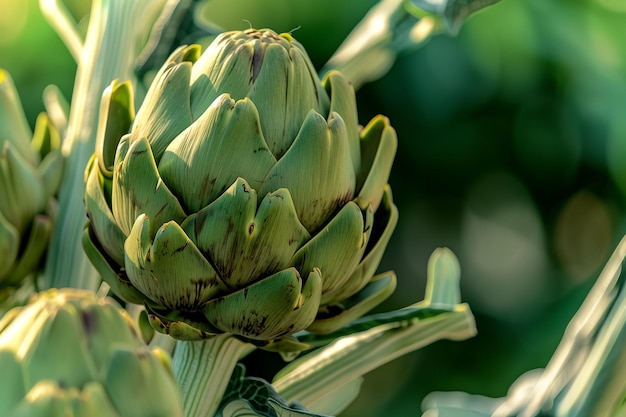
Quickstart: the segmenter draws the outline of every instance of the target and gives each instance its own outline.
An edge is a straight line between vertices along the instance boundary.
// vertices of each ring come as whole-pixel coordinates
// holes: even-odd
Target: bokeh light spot
[[[568,200],[558,215],[555,227],[554,238],[555,250],[560,263],[570,279],[577,283],[588,278],[600,269],[606,260],[612,247],[615,233],[615,224],[613,212],[608,204],[590,192],[584,190],[576,193]]]
[[[460,258],[464,273],[463,292],[474,308],[503,319],[515,320],[534,311],[539,311],[546,298],[548,260],[546,254],[544,231],[538,212],[525,186],[512,174],[504,172],[486,174],[471,185],[468,194],[462,228],[462,240]]]

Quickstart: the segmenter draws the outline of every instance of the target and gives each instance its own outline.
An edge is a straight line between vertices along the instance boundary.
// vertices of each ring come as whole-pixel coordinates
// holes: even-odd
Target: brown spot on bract
[[[187,240],[184,245],[174,250],[173,253],[176,253],[181,252],[185,250],[189,243],[189,240]]]
[[[87,334],[91,334],[95,332],[96,331],[98,326],[96,316],[90,311],[82,311],[81,314],[81,321],[84,329]]]

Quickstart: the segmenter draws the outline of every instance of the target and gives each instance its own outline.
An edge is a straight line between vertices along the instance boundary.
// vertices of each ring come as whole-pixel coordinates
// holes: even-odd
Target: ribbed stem
[[[527,399],[520,409],[515,398],[510,398],[495,412],[494,416],[509,416],[514,412],[521,417],[531,417],[535,416],[545,409],[550,408],[563,389],[572,382],[572,378],[580,371],[581,366],[589,360],[588,356],[594,339],[614,301],[616,296],[623,262],[626,257],[626,235],[620,242],[603,269],[600,275],[579,309],[569,323],[559,344],[542,374],[525,395]]]
[[[585,416],[606,417],[614,416],[621,407],[626,389],[626,381],[623,376],[626,365],[626,353],[623,348],[626,340],[626,292],[622,289],[618,299],[602,326],[589,354],[585,359],[579,371],[569,387],[558,401],[554,415],[560,417],[564,416],[579,417]]]
[[[214,415],[223,396],[233,370],[239,360],[254,350],[255,348],[252,344],[246,343],[228,334],[224,334],[204,341],[179,341],[176,346],[173,357],[173,368],[183,398],[184,412],[185,417],[210,417]]]
[[[136,57],[149,29],[163,5],[163,1],[137,0],[94,0],[86,37],[79,59],[67,133],[63,143],[63,151],[66,158],[63,181],[59,191],[58,217],[49,248],[44,276],[41,284],[43,288],[62,287],[72,287],[96,290],[99,283],[99,277],[84,254],[81,245],[81,237],[86,221],[83,203],[85,167],[95,148],[98,114],[102,92],[114,79],[132,80]]]

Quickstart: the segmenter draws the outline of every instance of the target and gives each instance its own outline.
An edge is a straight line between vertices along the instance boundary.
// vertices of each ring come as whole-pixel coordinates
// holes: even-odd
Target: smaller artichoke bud
[[[44,112],[37,119],[34,135],[29,128],[12,81],[5,71],[0,70],[0,196],[0,275],[0,288],[18,285],[25,276],[35,271],[46,248],[52,227],[55,203],[54,195],[61,182],[63,160],[60,150],[60,136]]]
[[[25,306],[11,309],[0,322],[0,366],[3,371],[2,386],[0,390],[0,415],[56,416],[91,417],[95,416],[112,417],[182,417],[182,404],[177,387],[168,364],[168,358],[163,351],[151,351],[143,342],[129,315],[111,299],[98,297],[89,291],[68,289],[41,292]]]

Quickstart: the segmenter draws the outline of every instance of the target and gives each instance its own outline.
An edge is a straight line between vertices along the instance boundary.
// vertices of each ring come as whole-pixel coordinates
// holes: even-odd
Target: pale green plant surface
[[[318,319],[316,329],[327,329],[328,335],[316,335],[314,327],[300,332],[310,323],[310,319],[294,321],[300,325],[290,337],[285,337],[280,326],[260,333],[241,333],[242,326],[234,322],[213,327],[204,325],[201,329],[202,338],[209,336],[209,342],[179,342],[174,353],[174,372],[179,382],[185,405],[185,415],[278,415],[293,416],[310,415],[301,406],[290,402],[302,402],[311,412],[335,414],[343,411],[355,397],[355,403],[341,414],[350,415],[360,408],[373,412],[376,407],[379,413],[417,413],[419,409],[419,398],[413,398],[405,393],[400,401],[385,405],[385,392],[401,391],[412,377],[403,369],[397,368],[398,384],[387,384],[382,394],[357,396],[359,391],[369,392],[367,386],[375,380],[375,368],[440,338],[465,339],[474,335],[474,320],[466,304],[459,304],[458,264],[455,257],[436,252],[431,260],[447,260],[448,266],[436,272],[429,270],[426,292],[426,301],[415,304],[415,298],[419,298],[420,290],[400,291],[399,296],[403,301],[399,304],[385,304],[384,309],[392,310],[405,305],[411,306],[389,314],[379,313],[359,319],[371,306],[356,308],[349,314],[344,314],[338,329]],[[71,101],[64,99],[58,88],[47,88],[44,100],[51,125],[58,132],[62,140],[65,159],[64,179],[59,194],[54,193],[54,185],[47,186],[46,199],[53,193],[59,200],[60,214],[55,232],[43,274],[36,281],[38,288],[65,286],[85,288],[95,291],[99,286],[101,274],[109,277],[105,281],[116,282],[97,260],[95,271],[82,252],[80,237],[84,225],[82,193],[84,169],[89,159],[102,143],[96,144],[105,135],[122,135],[130,129],[146,95],[151,101],[148,84],[155,76],[156,71],[178,43],[192,43],[198,40],[206,47],[221,29],[229,17],[251,20],[250,26],[259,26],[255,13],[262,19],[274,10],[281,10],[272,17],[277,18],[289,8],[272,9],[277,2],[267,2],[267,8],[264,12],[249,4],[246,14],[234,7],[225,7],[210,1],[195,16],[210,21],[210,30],[199,37],[189,19],[175,37],[172,31],[151,31],[150,27],[160,28],[160,24],[167,21],[176,22],[179,2],[152,2],[149,6],[115,1],[93,2],[94,10],[102,10],[79,24],[77,18],[86,12],[74,5],[53,1],[41,2],[51,23],[58,30],[70,53],[78,64],[77,80]],[[504,43],[524,48],[532,44],[528,23],[531,16],[540,16],[544,13],[558,13],[558,6],[525,6],[515,5],[497,6],[488,11],[490,16],[511,13],[516,16],[515,23],[507,27],[498,23],[486,29],[479,18],[472,21],[460,32],[460,20],[479,6],[488,6],[491,2],[403,2],[386,0],[374,5],[334,5],[339,9],[343,7],[363,7],[362,13],[354,12],[354,20],[337,40],[343,39],[351,27],[355,27],[344,43],[336,41],[330,46],[322,40],[335,29],[318,32],[319,38],[314,43],[307,33],[307,27],[297,28],[301,21],[280,30],[291,31],[291,36],[310,41],[302,43],[307,47],[312,44],[316,53],[312,58],[321,75],[340,69],[357,89],[363,86],[356,96],[357,102],[379,88],[381,97],[393,98],[386,108],[426,114],[421,126],[431,129],[437,122],[454,113],[454,107],[464,105],[454,99],[454,91],[466,91],[484,98],[493,86],[485,83],[486,78],[479,77],[464,85],[459,84],[464,70],[475,75],[496,73],[494,65],[501,58],[504,66],[515,60],[514,71],[499,71],[501,83],[507,76],[528,81],[537,70],[532,68],[532,60],[517,56],[513,59],[511,49],[500,48],[498,58],[494,58],[494,49],[484,47]],[[531,208],[536,194],[528,192],[528,183],[523,183],[510,174],[487,175],[479,180],[468,171],[467,182],[474,181],[468,192],[468,210],[461,227],[466,237],[462,241],[452,238],[452,246],[460,250],[464,276],[463,284],[482,311],[490,315],[502,314],[501,318],[512,323],[526,311],[530,320],[540,316],[548,295],[545,285],[545,277],[550,266],[548,258],[543,252],[547,245],[541,223]],[[575,415],[573,409],[588,410],[598,406],[600,400],[606,404],[619,402],[621,389],[618,383],[611,383],[612,390],[598,382],[597,374],[607,375],[617,357],[609,352],[618,347],[621,311],[618,304],[607,320],[606,328],[599,332],[588,364],[580,373],[571,389],[567,389],[559,406],[560,415]],[[594,247],[584,246],[583,256],[572,257],[572,236],[586,241],[583,234],[568,234],[573,230],[577,233],[583,233],[583,229],[555,227],[560,234],[556,251],[560,262],[569,262],[567,271],[580,279],[602,263],[612,242],[609,236],[616,231],[609,205],[581,192],[573,196],[559,215],[568,218],[583,218],[595,220],[596,237],[601,244]],[[544,55],[578,69],[588,77],[572,77],[575,87],[568,99],[578,108],[588,109],[589,114],[601,115],[602,121],[610,117],[611,99],[619,96],[620,88],[614,88],[610,95],[605,95],[599,100],[582,100],[593,90],[590,86],[596,79],[606,81],[604,85],[619,86],[614,81],[619,62],[611,45],[609,31],[591,18],[580,34],[593,27],[596,45],[605,45],[594,50],[594,54],[604,53],[605,60],[599,65],[592,60],[577,62],[568,60],[568,56],[557,49],[545,48]],[[154,346],[165,346],[171,353],[175,342],[153,331],[150,325],[169,327],[166,332],[188,339],[199,323],[187,316],[171,315],[160,305],[152,303],[162,295],[148,291],[148,279],[139,287],[151,295],[152,301],[146,302],[144,298],[131,298],[133,302],[144,303],[153,309],[147,316],[140,306],[127,305],[127,309],[139,323],[144,337]],[[548,140],[539,145],[535,138],[542,137],[542,124],[534,130],[528,127],[536,125],[527,122],[549,106],[542,102],[528,105],[518,114],[516,154],[522,171],[530,167],[529,153],[522,145],[537,150],[544,146],[549,152],[552,141]],[[584,166],[585,162],[580,143],[570,137],[559,139],[557,134],[556,143],[560,144],[564,154],[563,162],[552,165],[559,175],[553,176],[539,157],[538,171],[529,176],[530,180],[545,179],[543,186],[548,188],[555,181],[562,181],[577,166]],[[447,397],[429,396],[423,406],[432,409],[424,414],[430,416],[437,408],[445,416],[444,410],[451,415],[490,415],[502,405],[500,400],[490,403],[476,397],[458,396],[463,400],[450,403],[445,398]],[[293,362],[281,372],[259,372],[268,380],[275,374],[273,386],[249,377],[259,371],[255,367],[276,353],[260,354],[254,345],[282,352],[284,359],[293,359],[300,352],[314,346],[317,350]],[[426,270],[425,253],[417,257],[392,249],[398,247],[392,239],[391,244],[395,265],[383,260],[384,268],[399,268],[399,288],[411,288],[416,284],[407,284],[406,276],[415,277],[413,270]],[[468,168],[459,157],[455,149],[439,167],[431,164],[425,156],[416,158],[418,172],[428,168],[439,175],[426,175],[407,184],[430,182],[435,189],[446,181],[445,174],[440,176],[442,167],[450,170]],[[458,34],[460,40],[468,45],[474,43],[475,65],[467,65],[467,56],[445,50],[458,41],[432,36],[446,31]],[[414,57],[423,57],[422,66],[406,85],[405,92],[389,81],[407,76],[392,66],[398,61],[400,68],[410,68],[405,64]],[[395,274],[384,273],[372,280],[369,296],[378,292],[380,299],[387,297],[395,285]],[[451,367],[442,362],[438,365],[421,363],[426,371],[436,369],[427,376],[416,377],[413,383],[425,390]],[[92,170],[93,181],[99,181],[114,164],[115,143],[98,154],[102,161],[99,172]],[[131,82],[125,86],[129,94],[112,94],[113,106],[100,101],[101,94],[114,79]],[[411,149],[419,147],[422,140],[413,138],[416,129],[407,129],[401,123],[399,132],[409,132],[407,141],[399,134],[400,154],[409,149],[408,154],[415,155]],[[540,27],[544,28],[545,39],[559,39],[573,36],[566,26],[558,24],[549,28],[538,18]],[[618,155],[619,143],[616,138],[610,142],[616,151],[610,154],[608,166],[618,185],[621,180]],[[572,107],[559,106],[557,128],[572,129]],[[10,257],[16,257],[16,237],[24,233],[7,228],[12,237],[2,242],[14,242],[0,247]],[[505,203],[516,209],[509,210],[493,210],[499,203],[490,197],[498,189],[511,190],[504,196]],[[479,389],[479,381],[469,385],[445,386],[436,389],[465,389],[501,397],[503,393]],[[13,303],[22,303],[34,288],[24,287],[17,292],[9,291],[1,296],[11,298]],[[378,111],[375,106],[367,104],[362,116],[359,108],[358,122],[363,124]],[[444,359],[449,345],[443,344],[444,348],[440,353],[429,349],[419,356],[409,355],[422,361],[429,353]],[[512,287],[506,291],[516,296],[507,295],[504,284],[485,278],[483,284],[477,277],[484,271],[487,277],[495,275]],[[226,378],[241,360],[248,365],[249,371],[235,373],[232,381]],[[402,186],[393,195],[402,201],[410,188]],[[578,14],[564,6],[566,20],[576,21]],[[324,302],[328,311],[340,299],[327,296]],[[130,108],[126,120],[119,123],[119,109]],[[346,303],[352,306],[367,298],[363,296],[350,298]],[[606,3],[600,6],[588,6],[594,13],[602,7],[609,9],[617,6]],[[535,311],[526,310],[522,306],[532,306],[532,294],[542,296],[536,298]],[[433,71],[430,77],[419,76],[429,64]],[[37,211],[50,217],[51,210],[45,211],[42,204],[37,203]],[[514,355],[502,355],[511,363],[511,369],[516,368]],[[463,130],[450,123],[447,130],[451,136],[454,132]],[[144,208],[140,208],[131,219],[125,219],[129,227]],[[502,38],[489,38],[488,33],[495,28]],[[406,225],[399,228],[401,239],[407,239]],[[466,283],[465,259],[472,281]],[[478,153],[469,151],[478,160],[489,152]],[[269,344],[258,342],[268,335],[273,339]],[[472,240],[466,236],[477,236],[484,232],[484,239]],[[434,292],[435,282],[448,284]],[[521,96],[520,90],[512,89],[507,94]],[[502,245],[490,246],[482,242],[499,241]],[[492,355],[484,355],[487,364],[489,359],[503,360]],[[104,295],[110,290],[105,286],[100,288],[99,294]],[[391,126],[395,127],[394,112],[390,110]],[[250,395],[251,387],[257,387],[260,394]],[[122,288],[112,284],[112,293],[118,293]],[[317,227],[315,222],[305,224],[312,231]],[[395,361],[382,369],[394,369],[394,364],[403,362]],[[214,321],[225,312],[219,312],[211,316]],[[254,344],[248,343],[253,335],[259,338]],[[19,116],[6,118],[14,122],[23,118]],[[574,293],[570,306],[578,304]],[[454,168],[454,161],[461,161],[461,167]],[[300,217],[304,210],[300,207],[295,210]],[[118,261],[126,255],[120,252],[116,255]],[[477,379],[481,380],[481,372],[474,370]],[[338,46],[338,52],[331,57],[332,49]],[[460,369],[466,368],[470,362],[465,360]],[[527,415],[534,415],[530,403]],[[17,188],[28,189],[22,181]],[[239,338],[229,337],[230,332],[238,334]],[[249,23],[240,23],[239,28],[244,29]],[[365,200],[358,195],[357,200],[362,205]],[[541,348],[544,353],[550,350],[550,346]],[[508,35],[512,39],[506,40],[507,32],[519,35]],[[23,121],[17,129],[25,130]],[[530,82],[528,92],[532,91],[534,85]],[[28,99],[26,104],[31,107],[33,100]],[[140,236],[141,232],[134,232],[133,238]],[[105,184],[104,201],[108,200]],[[144,268],[153,260],[147,258]],[[484,149],[485,141],[476,149]],[[295,7],[292,16],[299,16]],[[430,243],[428,254],[435,247]],[[205,392],[213,392],[212,396],[206,397]],[[355,168],[359,165],[351,156]],[[515,253],[517,257],[509,257],[508,253]],[[222,396],[228,401],[220,404]],[[392,201],[389,193],[385,201]],[[484,90],[477,94],[479,85]],[[214,336],[225,331],[225,336]],[[441,142],[446,144],[445,133]],[[146,124],[155,123],[148,118]],[[194,205],[187,200],[185,206]],[[236,306],[227,311],[237,311]],[[301,10],[308,10],[303,3]],[[614,132],[621,132],[618,125]],[[428,41],[428,49],[422,49]],[[580,211],[582,207],[592,211]],[[130,176],[141,175],[139,171]],[[55,180],[46,180],[51,185]],[[391,183],[395,179],[392,171]],[[519,367],[528,366],[520,362]],[[94,208],[88,204],[88,211]],[[293,186],[296,191],[301,186]],[[4,269],[11,271],[10,265]],[[60,172],[58,168],[50,171]]]

